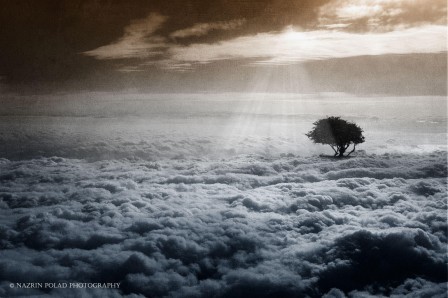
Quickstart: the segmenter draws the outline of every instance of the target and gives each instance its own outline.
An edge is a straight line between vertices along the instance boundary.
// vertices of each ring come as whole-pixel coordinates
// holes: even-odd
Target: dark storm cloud
[[[217,42],[194,41],[186,45],[170,42],[165,37],[152,34],[161,26],[160,22],[165,17],[152,14],[146,19],[137,20],[125,28],[125,34],[115,42],[84,53],[99,59],[119,59],[135,57],[143,58],[159,54],[161,57],[138,64],[132,68],[124,67],[125,71],[145,70],[140,66],[154,65],[168,70],[185,71],[194,69],[200,64],[205,64],[225,60],[238,60],[243,66],[247,64],[244,60],[251,59],[255,60],[250,64],[273,65],[287,65],[305,61],[330,59],[369,55],[373,56],[393,54],[437,53],[446,51],[446,26],[433,26],[432,22],[424,23],[416,27],[400,27],[387,30],[386,26],[379,20],[377,25],[387,32],[357,32],[353,33],[340,30],[297,30],[292,23],[278,31],[261,31],[256,34],[245,34],[239,31],[233,38],[223,39]],[[175,31],[170,34],[171,38],[182,37],[207,36],[211,30],[218,31],[235,29],[242,26],[235,26],[237,20],[233,20],[226,23],[219,22],[205,23],[198,23],[191,27]],[[368,15],[378,11],[383,13],[383,7],[375,7],[374,11],[367,5],[355,6],[347,4],[351,10],[366,10]],[[337,20],[338,16],[334,16],[331,20]],[[337,5],[344,8],[342,2]],[[150,28],[143,31],[142,28]]]
[[[146,1],[142,0],[126,1],[59,1],[45,0],[40,2],[21,0],[3,5],[0,11],[0,42],[2,49],[0,60],[0,74],[4,90],[37,92],[41,90],[104,90],[136,88],[143,91],[162,92],[191,92],[200,89],[205,79],[213,91],[243,91],[259,73],[271,73],[265,68],[255,67],[255,63],[272,67],[312,60],[331,59],[366,55],[411,54],[406,64],[415,59],[414,53],[426,53],[440,65],[447,62],[434,53],[446,50],[443,34],[443,2],[438,1],[422,10],[407,0],[394,4],[389,1],[379,1],[374,11],[366,9],[362,1],[269,1],[265,0],[231,1]],[[410,81],[387,93],[413,92],[420,93],[420,85],[437,94],[446,93],[446,84],[432,88],[431,83],[421,82],[420,76],[436,82],[441,76],[437,73],[429,72],[422,75],[419,67],[413,65],[399,67],[388,73],[391,79],[398,76],[395,72],[405,72]],[[377,25],[381,28],[371,40],[362,30],[356,33],[340,24],[340,19],[353,10],[355,6],[373,14],[371,20],[382,12],[389,15],[387,21],[380,18]],[[307,91],[335,89],[339,91],[348,91],[341,87],[345,74],[350,75],[352,71],[342,69],[336,73],[325,74],[334,82],[326,80],[312,87],[304,87]],[[382,75],[372,75],[372,78],[360,80],[358,92],[382,91],[382,81],[368,88],[369,82],[381,81]],[[362,62],[356,68],[367,72],[378,70]],[[288,34],[287,27],[301,34]],[[315,69],[326,68],[317,61]],[[319,76],[309,81],[320,81]],[[417,86],[414,92],[408,86]],[[279,90],[287,92],[304,90]],[[399,30],[395,33],[383,31]],[[280,73],[289,71],[281,68]],[[273,87],[270,92],[281,88]],[[242,77],[235,81],[231,78]]]
[[[226,22],[231,20],[247,18],[255,20],[250,22],[250,26],[244,28],[245,32],[255,32],[279,29],[288,23],[303,24],[314,20],[313,13],[316,1],[235,1],[230,3],[226,1],[145,1],[141,0],[125,1],[87,1],[83,0],[67,1],[54,1],[50,0],[36,1],[20,0],[3,4],[0,13],[0,42],[2,49],[0,60],[1,75],[9,80],[18,81],[61,80],[80,79],[84,76],[91,76],[111,70],[116,64],[100,63],[79,54],[111,43],[120,38],[125,30],[124,28],[136,20],[145,18],[153,12],[169,18],[159,33],[163,36],[202,23]],[[206,38],[217,39],[216,33]]]
[[[94,47],[99,43],[106,43],[113,39],[117,34],[121,34],[122,29],[130,20],[139,16],[140,12],[131,2],[125,5],[108,1],[101,2],[83,1],[29,1],[23,0],[2,5],[1,14],[0,38],[2,47],[1,68],[7,78],[17,80],[35,80],[61,77],[65,78],[76,77],[93,67],[92,63],[80,58],[78,52]]]

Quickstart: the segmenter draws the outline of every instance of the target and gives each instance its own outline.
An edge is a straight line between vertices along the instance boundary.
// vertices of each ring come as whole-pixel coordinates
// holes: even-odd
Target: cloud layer
[[[333,0],[319,8],[319,22],[321,26],[330,26],[335,23],[340,24],[345,24],[344,28],[362,32],[369,31],[376,31],[383,32],[393,30],[397,28],[404,28],[413,27],[430,24],[446,25],[446,21],[447,5],[445,1],[439,0],[433,0],[422,2],[411,0],[400,0],[396,1],[384,0],[367,1],[365,0]]]
[[[206,44],[194,44],[187,47],[171,48],[172,56],[171,60],[194,63],[207,63],[220,60],[237,59],[247,60],[253,59],[253,63],[270,64],[288,64],[296,62],[370,55],[404,54],[417,53],[432,53],[443,52],[447,50],[446,42],[447,30],[445,26],[427,26],[423,27],[392,31],[385,33],[374,33],[364,34],[322,30],[302,32],[290,28],[280,33],[267,33],[243,37],[210,45]]]
[[[435,152],[427,155],[365,155],[338,161],[318,157],[306,158],[292,156],[273,159],[243,155],[231,159],[211,160],[162,160],[155,162],[140,160],[107,160],[90,163],[86,161],[54,157],[19,161],[1,160],[0,212],[2,219],[0,226],[0,296],[42,295],[38,290],[10,289],[9,282],[121,282],[121,290],[52,290],[45,293],[51,297],[63,296],[126,295],[160,297],[238,297],[319,296],[406,295],[417,297],[422,295],[441,296],[446,294],[446,250],[447,244],[446,191],[446,152]]]
[[[346,94],[308,95],[285,94],[155,95],[86,93],[82,94],[0,99],[3,108],[0,123],[0,296],[91,297],[242,297],[363,296],[442,296],[446,294],[447,201],[446,101],[444,97],[401,98],[353,97]],[[360,125],[365,131],[366,141],[352,158],[337,160],[325,155],[332,152],[330,147],[314,145],[304,136],[315,120],[327,115],[339,115]],[[11,289],[10,282],[120,282],[121,290],[55,289],[47,291]]]
[[[207,34],[213,30],[231,30],[240,27],[245,23],[245,19],[241,19],[239,20],[233,20],[226,22],[199,23],[196,24],[188,28],[178,30],[171,33],[170,36],[172,38],[182,38],[198,36],[202,36]]]
[[[152,14],[145,20],[139,20],[126,27],[124,36],[117,42],[84,53],[102,59],[143,58],[160,54],[159,58],[150,60],[133,66],[120,69],[125,71],[139,70],[155,65],[162,69],[185,71],[194,69],[196,64],[200,64],[230,60],[240,61],[244,65],[250,64],[281,65],[307,61],[374,55],[436,53],[447,52],[446,2],[438,0],[434,0],[423,6],[416,1],[404,0],[400,1],[378,0],[373,3],[360,0],[334,0],[318,8],[319,14],[316,21],[316,27],[305,30],[287,26],[281,31],[259,32],[253,35],[241,34],[211,42],[198,42],[193,38],[209,35],[211,31],[237,29],[246,25],[246,19],[239,19],[217,22],[197,23],[192,26],[171,32],[165,37],[152,35],[162,24],[166,18],[160,15]],[[175,43],[176,39],[187,39],[186,44]],[[167,42],[169,36],[174,42]]]
[[[101,60],[106,59],[145,58],[163,53],[161,50],[167,47],[164,37],[153,35],[160,28],[167,18],[159,14],[152,13],[144,19],[135,20],[129,25],[125,27],[123,36],[118,40],[108,45],[102,46],[93,50],[84,52],[85,55],[91,56]]]

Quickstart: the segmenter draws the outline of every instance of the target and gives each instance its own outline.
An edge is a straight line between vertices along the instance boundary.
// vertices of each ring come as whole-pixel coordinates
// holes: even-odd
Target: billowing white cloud
[[[140,159],[103,160],[94,162],[56,157],[12,161],[0,159],[0,215],[0,295],[6,297],[44,294],[40,289],[31,290],[11,288],[9,283],[26,282],[120,282],[120,290],[65,289],[74,297],[81,294],[114,297],[124,293],[156,297],[247,297],[248,293],[263,297],[264,293],[290,297],[363,292],[370,295],[429,293],[433,296],[445,294],[447,229],[446,214],[446,152],[440,151],[425,155],[415,154],[363,155],[352,158],[332,161],[321,157],[286,156],[270,159],[252,155],[241,155],[228,159],[163,159],[156,163]],[[48,297],[66,296],[63,289],[46,289]]]
[[[428,25],[420,27],[404,29],[381,33],[370,33],[366,34],[327,30],[309,31],[297,31],[292,28],[287,28],[284,32],[274,33],[263,33],[251,36],[245,36],[212,44],[194,44],[184,47],[174,47],[169,50],[172,62],[188,62],[205,63],[222,60],[233,59],[251,59],[260,64],[286,64],[303,61],[350,57],[368,55],[402,54],[421,53],[435,53],[447,51],[447,26]]]
[[[245,23],[245,19],[237,19],[239,20],[224,21],[220,22],[204,23],[200,23],[196,24],[191,27],[175,31],[170,34],[170,37],[175,38],[183,38],[195,36],[202,36],[207,34],[213,30],[229,30],[236,29],[240,27]]]
[[[163,53],[163,49],[167,47],[165,38],[153,34],[163,25],[167,18],[164,16],[158,14],[152,13],[147,18],[135,20],[129,25],[124,28],[124,35],[114,43],[107,45],[88,51],[84,52],[85,55],[92,56],[100,60],[107,59],[145,58]]]

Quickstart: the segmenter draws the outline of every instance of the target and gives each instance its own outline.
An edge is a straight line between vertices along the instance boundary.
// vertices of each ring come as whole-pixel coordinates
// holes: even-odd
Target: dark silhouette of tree
[[[313,129],[306,134],[307,137],[311,139],[315,143],[330,145],[335,152],[334,156],[342,157],[352,143],[354,148],[345,156],[348,156],[355,151],[356,145],[364,142],[364,137],[362,134],[363,130],[359,126],[354,123],[349,122],[338,117],[331,116],[324,119],[321,119],[313,123],[314,125]]]

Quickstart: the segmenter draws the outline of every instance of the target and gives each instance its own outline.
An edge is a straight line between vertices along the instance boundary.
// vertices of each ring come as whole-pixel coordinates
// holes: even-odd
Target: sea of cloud
[[[324,157],[285,156],[272,159],[257,155],[245,155],[223,160],[196,159],[166,160],[156,162],[143,160],[106,160],[93,162],[57,157],[15,161],[1,159],[0,192],[0,276],[2,297],[38,294],[79,297],[83,290],[85,295],[140,295],[150,297],[244,297],[316,296],[344,297],[344,293],[354,297],[363,297],[366,293],[377,295],[445,296],[446,292],[447,268],[447,178],[446,152],[439,151],[428,154],[359,155],[351,159],[336,160]],[[18,282],[121,282],[121,290],[85,290],[59,289],[42,292],[9,288],[9,284]]]
[[[297,119],[288,114],[264,113],[278,104],[251,110],[252,102],[239,103],[238,117],[228,116],[220,106],[211,116],[188,113],[190,106],[182,108],[185,112],[160,118],[160,109],[153,105],[155,117],[129,116],[129,108],[122,117],[112,108],[114,116],[103,116],[99,111],[114,103],[109,101],[96,111],[86,110],[79,115],[53,111],[54,115],[3,115],[0,128],[0,297],[28,296],[53,297],[356,297],[386,296],[395,297],[446,297],[448,228],[447,219],[447,175],[446,119],[436,113],[437,105],[425,115],[424,108],[418,116],[405,115],[409,108],[392,116],[385,108],[383,118],[375,115],[375,109],[382,104],[381,99],[363,103],[371,106],[369,119],[364,119],[361,114],[346,114],[364,125],[367,143],[350,158],[336,159],[319,153],[327,153],[331,149],[308,144],[303,134],[317,114],[303,115]],[[20,289],[10,284],[27,283],[120,283],[120,289]],[[312,104],[327,113],[325,101]],[[206,110],[224,103],[212,102]],[[416,99],[413,109],[421,109]]]

